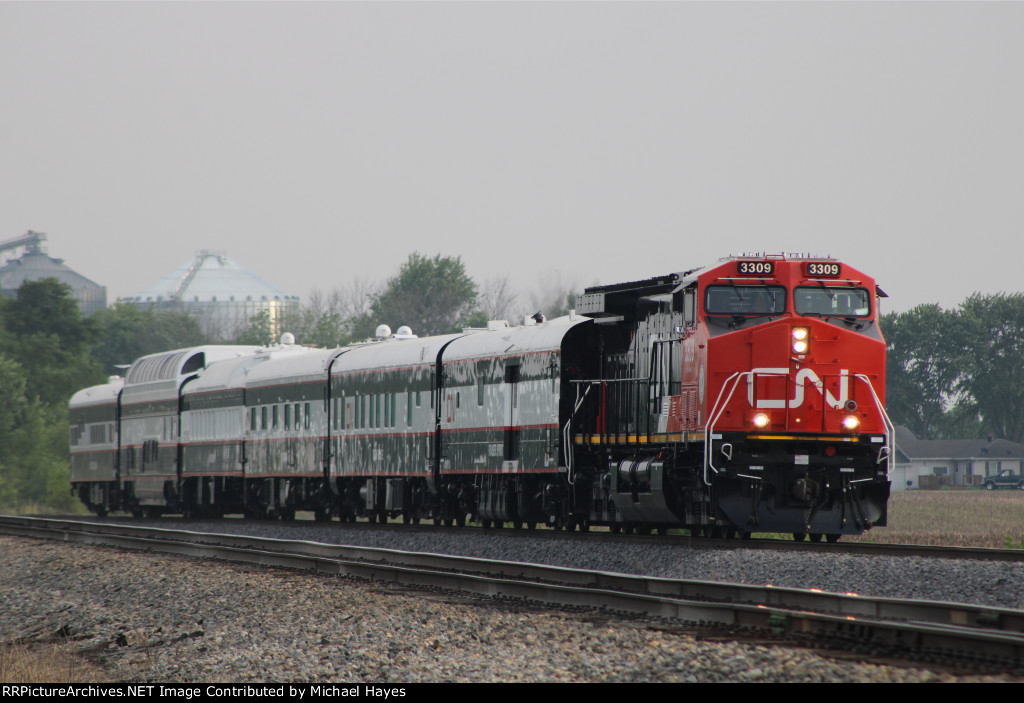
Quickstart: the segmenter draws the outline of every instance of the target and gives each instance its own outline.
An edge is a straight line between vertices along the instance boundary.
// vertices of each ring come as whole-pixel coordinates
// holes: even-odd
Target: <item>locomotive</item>
[[[646,533],[681,528],[713,537],[788,532],[796,539],[833,540],[885,524],[894,431],[884,409],[885,342],[878,326],[880,290],[866,274],[831,258],[785,255],[746,255],[724,259],[714,266],[644,280],[586,288],[570,315],[546,321],[540,314],[515,327],[502,320],[454,334],[420,338],[403,326],[395,335],[383,324],[374,340],[330,350],[297,346],[290,338],[272,347],[205,346],[151,355],[134,362],[124,378],[78,392],[70,401],[72,491],[97,515],[117,510],[150,515],[221,516],[227,514],[290,519],[300,510],[313,512],[318,520],[432,520],[437,524],[526,525]]]

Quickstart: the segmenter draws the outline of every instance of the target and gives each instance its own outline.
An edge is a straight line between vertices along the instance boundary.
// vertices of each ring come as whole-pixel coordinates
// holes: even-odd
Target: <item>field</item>
[[[893,491],[889,503],[888,526],[876,528],[858,537],[843,537],[843,541],[1005,548],[1024,548],[1024,491],[1004,490],[991,491],[975,490],[949,490],[927,491]]]

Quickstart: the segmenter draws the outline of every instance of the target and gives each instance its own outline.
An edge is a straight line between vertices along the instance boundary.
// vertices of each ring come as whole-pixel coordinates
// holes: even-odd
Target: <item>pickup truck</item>
[[[1014,473],[1010,470],[1006,469],[1001,471],[997,475],[986,477],[983,485],[986,490],[993,490],[997,488],[1011,488],[1024,489],[1024,476]]]

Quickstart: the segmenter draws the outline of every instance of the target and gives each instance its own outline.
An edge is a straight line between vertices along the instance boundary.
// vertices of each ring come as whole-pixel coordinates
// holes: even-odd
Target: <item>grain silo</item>
[[[24,252],[20,257],[9,260],[0,269],[0,291],[5,296],[16,297],[19,287],[26,281],[37,281],[48,278],[53,278],[70,286],[73,296],[83,315],[90,315],[106,307],[106,288],[97,284],[64,265],[63,260],[50,257],[44,249],[42,242],[46,241],[46,234],[29,230],[25,235],[0,242],[0,253],[24,247]]]
[[[197,255],[136,295],[125,300],[143,309],[184,311],[198,319],[205,335],[212,340],[233,340],[239,333],[250,326],[253,318],[262,312],[267,312],[274,336],[280,335],[282,320],[298,312],[300,298],[287,294],[231,259],[222,251],[202,250]]]

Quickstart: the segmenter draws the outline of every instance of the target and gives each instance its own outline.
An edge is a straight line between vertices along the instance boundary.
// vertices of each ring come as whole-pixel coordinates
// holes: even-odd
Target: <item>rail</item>
[[[1017,668],[1024,666],[1024,611],[967,604],[871,597],[801,589],[650,577],[522,563],[299,541],[33,518],[0,518],[0,531],[9,534],[193,556],[337,574],[468,593],[484,597],[535,602],[564,607],[588,607],[636,616],[753,629],[777,634],[810,636],[834,644],[842,641],[857,647],[882,645],[891,652],[966,658],[989,665]]]

